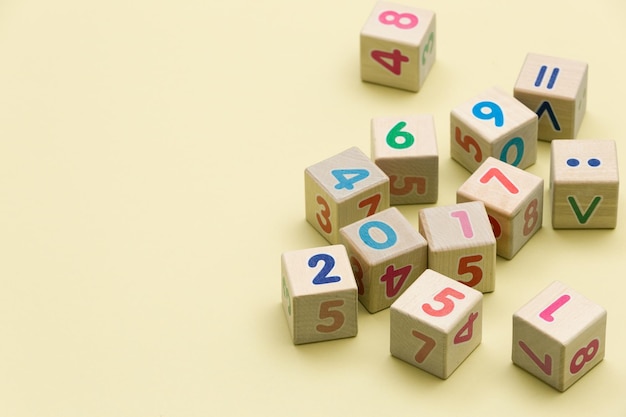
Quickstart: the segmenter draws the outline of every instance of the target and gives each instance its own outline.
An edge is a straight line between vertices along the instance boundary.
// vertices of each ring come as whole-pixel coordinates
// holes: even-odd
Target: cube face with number
[[[376,312],[389,307],[423,272],[427,266],[427,242],[396,208],[392,207],[341,229],[342,243],[346,246],[357,284],[359,288],[359,300],[370,313]]]
[[[513,316],[513,331],[512,362],[560,391],[564,391],[588,372],[603,359],[605,351],[605,340],[607,313],[605,309],[589,300],[557,280],[521,308]]]
[[[492,88],[454,108],[450,113],[451,140],[450,145],[451,157],[472,173],[489,157],[494,157],[519,168],[524,169],[536,162],[537,154],[537,130],[538,120],[537,115],[512,96],[496,88]]]
[[[514,96],[539,116],[538,139],[549,141],[553,139],[572,139],[576,137],[586,110],[587,92],[588,65],[584,62],[549,56],[529,53],[526,58],[514,87]]]
[[[354,147],[305,169],[305,208],[307,221],[317,230],[332,244],[339,244],[339,229],[345,226],[389,207],[389,178],[362,151]]]
[[[393,356],[443,379],[448,378],[482,341],[482,293],[479,292],[437,272],[428,269],[391,305],[390,316],[390,351]]]
[[[461,282],[483,293],[495,290],[496,240],[483,202],[477,201],[459,204],[422,209],[419,214],[419,231],[426,239],[428,243],[428,267],[448,277]]]
[[[435,60],[435,42],[436,22],[435,13],[428,10],[418,9],[380,0],[375,5],[360,34],[360,45],[361,79],[365,81],[415,92],[421,88]]]
[[[533,174],[510,165],[490,156],[468,179],[457,191],[457,202],[482,201],[486,208],[496,241],[497,254],[507,259],[512,259],[515,255],[542,226],[543,214],[543,193],[544,183],[543,179]]]
[[[409,204],[436,203],[438,196],[438,165],[439,159],[433,115],[410,115],[402,117],[382,117],[372,119],[371,130],[372,160],[390,177],[390,205]]]
[[[552,140],[551,145],[551,167],[550,186],[552,214],[552,226],[556,229],[564,228],[575,229],[616,228],[618,209],[619,179],[616,143],[612,140]]]
[[[294,251],[283,253],[281,259],[282,285],[282,301],[283,309],[294,344],[308,343],[357,336],[357,286],[345,248],[342,244]]]

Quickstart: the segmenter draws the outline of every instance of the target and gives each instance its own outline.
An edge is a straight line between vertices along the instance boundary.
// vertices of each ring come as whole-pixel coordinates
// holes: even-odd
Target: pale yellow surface
[[[623,0],[502,2],[497,0],[404,2],[437,12],[437,59],[422,91],[416,94],[360,82],[358,34],[374,3],[370,1],[161,1],[132,0],[78,1],[5,0],[0,5],[0,416],[309,416],[592,416],[626,416],[626,318],[625,193],[621,193],[617,230],[552,230],[546,198],[543,227],[511,262],[498,258],[496,291],[484,297],[483,342],[448,380],[442,381],[389,355],[389,309],[373,315],[359,307],[359,334],[356,338],[294,347],[281,309],[280,253],[326,243],[304,220],[304,168],[355,145],[368,154],[371,117],[419,112],[434,114],[441,158],[439,204],[454,204],[456,190],[470,174],[449,158],[449,109],[495,84],[510,93],[528,51],[589,62],[589,101],[578,138],[616,139],[620,164],[626,161],[624,130],[626,4]],[[562,395],[511,363],[512,313],[557,278],[608,310],[606,359]],[[528,171],[549,179],[549,143],[539,143],[538,161]],[[417,228],[418,205],[399,208]]]

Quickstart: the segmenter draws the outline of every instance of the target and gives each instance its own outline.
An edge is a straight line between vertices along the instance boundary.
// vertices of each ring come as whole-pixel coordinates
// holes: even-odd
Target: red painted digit
[[[458,344],[466,342],[472,339],[473,335],[474,321],[478,318],[479,312],[474,312],[469,315],[468,320],[461,328],[457,333],[454,338],[454,344]]]
[[[480,182],[484,184],[488,183],[492,178],[496,178],[504,187],[508,191],[512,194],[518,194],[519,190],[511,181],[501,170],[496,167],[492,167],[480,178]]]
[[[358,203],[358,207],[360,208],[364,208],[368,206],[369,206],[366,216],[370,216],[376,213],[377,210],[381,199],[381,195],[382,194],[378,193],[362,200]]]
[[[316,326],[316,330],[323,333],[328,333],[333,332],[341,328],[344,323],[345,319],[344,314],[339,310],[335,309],[341,307],[345,304],[343,299],[338,299],[334,300],[325,301],[320,304],[319,319],[323,320],[328,318],[333,319],[331,323],[327,325],[323,324],[319,324]]]
[[[395,49],[391,52],[392,53],[378,50],[371,51],[371,57],[385,68],[391,72],[396,75],[401,75],[401,64],[404,62],[409,62],[409,57],[401,54],[401,50]]]
[[[426,177],[421,177],[408,176],[402,178],[403,186],[396,186],[396,183],[400,178],[394,175],[390,175],[390,193],[393,195],[406,195],[410,193],[414,188],[418,195],[422,195],[426,193]]]
[[[332,225],[330,219],[331,212],[328,204],[326,200],[322,196],[318,195],[316,198],[316,202],[322,206],[322,210],[318,213],[316,213],[316,218],[320,226],[324,232],[330,234],[332,230]]]
[[[477,265],[471,265],[469,264],[482,261],[483,256],[479,254],[474,255],[466,256],[460,258],[457,272],[461,276],[467,273],[471,273],[471,279],[468,281],[459,281],[470,287],[474,287],[481,282],[483,275],[483,271],[481,267]]]
[[[552,358],[550,355],[546,354],[543,361],[530,349],[526,343],[520,340],[519,345],[520,347],[546,375],[551,376],[552,372]]]
[[[527,207],[525,211],[524,216],[525,221],[523,231],[524,236],[529,235],[535,228],[538,222],[539,217],[537,208],[538,204],[538,201],[535,197]]]
[[[599,339],[593,339],[588,345],[578,350],[571,360],[570,365],[570,373],[575,374],[581,371],[585,364],[593,360],[599,349]]]
[[[357,284],[358,290],[358,295],[364,295],[365,291],[363,280],[364,273],[361,265],[357,258],[351,255],[350,260],[354,276]]]
[[[438,309],[433,308],[430,304],[426,303],[422,305],[423,311],[428,314],[435,317],[441,317],[445,316],[449,314],[453,311],[454,307],[454,302],[453,298],[460,300],[465,298],[464,294],[450,287],[447,287],[433,297],[434,300],[439,302],[443,305]]]
[[[412,269],[412,265],[409,264],[401,268],[395,269],[394,265],[390,265],[387,267],[384,275],[380,277],[380,281],[386,283],[386,295],[388,298],[392,298],[396,296],[403,286]],[[400,278],[396,281],[397,276]]]
[[[477,162],[481,162],[483,157],[481,148],[476,140],[472,137],[468,135],[463,136],[459,127],[456,127],[455,132],[455,140],[466,152],[471,153],[472,147],[475,151],[474,156],[474,160]]]
[[[416,330],[412,331],[413,336],[423,341],[424,344],[419,350],[416,354],[415,357],[416,362],[421,363],[425,360],[432,350],[435,348],[436,344],[435,340],[427,335]]]

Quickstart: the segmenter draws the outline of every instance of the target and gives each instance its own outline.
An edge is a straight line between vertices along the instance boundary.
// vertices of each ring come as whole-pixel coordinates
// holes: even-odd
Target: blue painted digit
[[[509,164],[513,166],[518,166],[522,160],[524,153],[524,140],[520,137],[515,137],[508,141],[503,148],[500,156],[500,160],[508,163],[508,153],[510,148],[514,146],[516,149],[516,156],[514,161]]]
[[[395,245],[397,241],[397,235],[393,229],[387,224],[380,221],[372,220],[362,225],[359,229],[359,235],[361,239],[365,244],[374,249],[381,250],[386,249]],[[384,242],[379,242],[373,239],[370,233],[371,228],[375,228],[383,232],[386,238]]]
[[[335,265],[335,260],[332,256],[328,254],[321,253],[313,256],[308,260],[308,265],[310,268],[314,268],[319,264],[317,263],[323,262],[322,268],[313,279],[313,284],[318,285],[333,283],[341,281],[341,276],[329,275]]]
[[[534,84],[535,87],[540,87],[542,83],[547,70],[547,65],[541,65],[540,69]],[[557,79],[560,69],[557,67],[555,67],[552,72],[547,85],[547,89],[552,89]]]
[[[551,122],[555,131],[561,131],[561,129],[554,111],[551,106],[549,101],[543,101],[536,112],[540,120],[544,112],[547,112]]]
[[[472,112],[475,117],[482,120],[489,120],[494,119],[495,127],[502,127],[504,123],[504,115],[502,109],[499,105],[494,102],[490,101],[482,101],[475,104],[472,109]],[[485,111],[486,108],[489,111]]]
[[[354,184],[365,179],[370,176],[370,172],[366,169],[336,169],[331,171],[331,174],[337,179],[337,183],[335,186],[336,189],[345,189],[350,190],[354,189]]]

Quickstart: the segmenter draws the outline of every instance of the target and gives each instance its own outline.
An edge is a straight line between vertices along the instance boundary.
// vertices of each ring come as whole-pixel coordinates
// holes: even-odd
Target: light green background
[[[78,1],[4,0],[0,10],[0,416],[228,416],[255,415],[464,416],[626,415],[626,338],[622,329],[626,311],[623,197],[616,231],[553,231],[547,201],[543,228],[512,261],[497,259],[497,291],[484,297],[484,342],[448,380],[442,381],[389,356],[389,309],[371,316],[360,306],[357,338],[293,347],[280,305],[280,253],[326,243],[304,220],[303,168],[355,145],[368,153],[371,117],[417,112],[434,114],[440,150],[440,205],[454,203],[456,189],[470,174],[449,158],[449,111],[457,104],[494,85],[511,92],[527,51],[583,60],[589,62],[589,107],[578,137],[618,140],[619,161],[625,161],[624,128],[626,5],[622,0],[600,0],[586,4],[567,1],[404,1],[437,12],[437,60],[421,92],[414,94],[360,82],[357,36],[371,9],[373,1],[117,0],[94,2]],[[563,395],[511,364],[512,313],[556,278],[608,309],[607,358]],[[549,179],[549,144],[540,142],[538,161],[529,171]],[[400,209],[417,228],[418,205]]]

